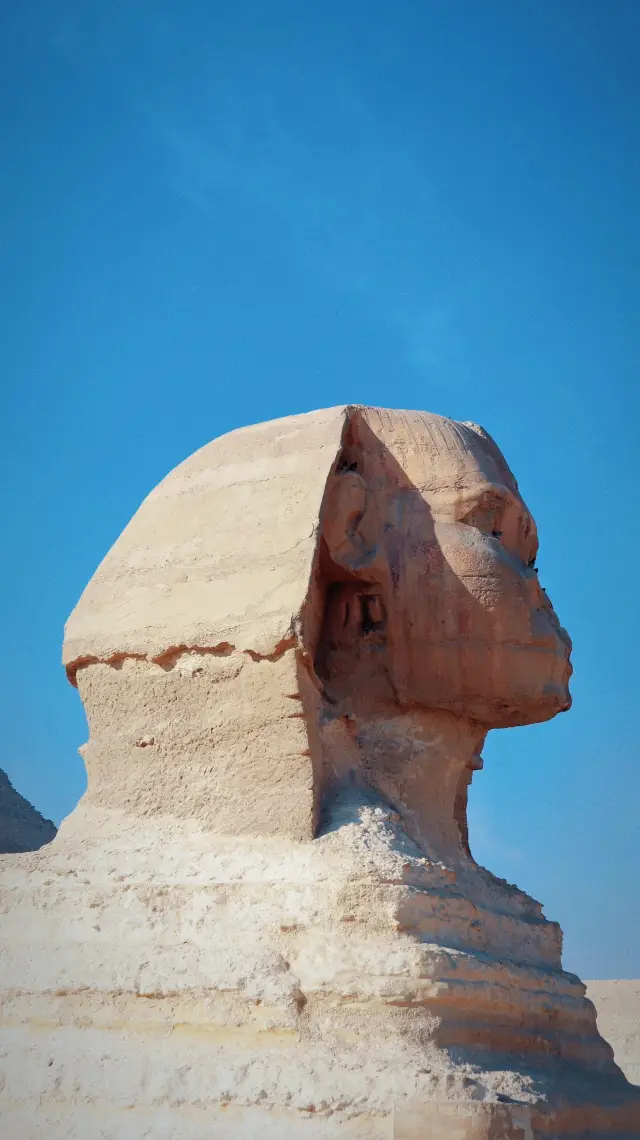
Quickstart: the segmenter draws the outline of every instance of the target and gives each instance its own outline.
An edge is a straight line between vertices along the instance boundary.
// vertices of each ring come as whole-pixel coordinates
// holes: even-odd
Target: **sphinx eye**
[[[465,524],[476,528],[486,534],[490,534],[497,539],[501,539],[503,535],[503,519],[507,504],[501,496],[492,492],[487,492],[468,510],[460,520]]]

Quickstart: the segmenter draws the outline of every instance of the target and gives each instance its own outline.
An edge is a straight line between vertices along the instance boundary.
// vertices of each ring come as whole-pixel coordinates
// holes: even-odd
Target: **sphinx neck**
[[[421,710],[386,716],[363,716],[347,714],[334,719],[322,733],[325,767],[329,781],[353,778],[376,790],[401,816],[405,829],[430,859],[450,864],[471,861],[467,825],[467,798],[473,772],[482,767],[481,751],[487,731],[475,722],[440,711]]]

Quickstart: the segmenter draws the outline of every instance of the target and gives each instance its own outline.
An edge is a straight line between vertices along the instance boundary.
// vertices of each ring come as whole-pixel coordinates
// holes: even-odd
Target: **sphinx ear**
[[[361,567],[374,557],[376,550],[372,522],[368,510],[368,491],[364,478],[355,471],[339,467],[330,477],[327,486],[323,508],[322,531],[330,557],[334,563],[354,571]]]

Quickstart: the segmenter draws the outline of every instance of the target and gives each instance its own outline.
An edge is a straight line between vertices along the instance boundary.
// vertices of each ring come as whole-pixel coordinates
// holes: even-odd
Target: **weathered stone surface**
[[[27,851],[34,851],[48,843],[55,837],[57,830],[54,824],[45,818],[21,795],[15,789],[5,772],[0,768],[0,854],[12,854]]]
[[[570,643],[536,577],[536,529],[503,457],[481,428],[422,413],[341,407],[233,432],[196,453],[152,492],[95,574],[68,623],[63,659],[88,712],[87,793],[48,851],[7,861],[0,882],[6,914],[2,965],[5,1134],[12,1140],[84,1137],[279,1138],[501,1138],[632,1136],[640,1102],[615,1064],[581,980],[561,970],[561,929],[544,918],[540,904],[475,864],[465,824],[467,793],[488,729],[545,720],[569,706]]]
[[[593,1002],[596,1009],[598,1026],[602,1034],[613,1047],[616,1061],[631,1083],[640,1085],[640,980],[595,980],[586,982],[588,998]]]
[[[272,654],[281,642],[292,635],[292,619],[304,598],[316,545],[318,522],[327,476],[339,448],[345,409],[336,408],[307,415],[295,416],[229,433],[204,447],[182,463],[152,491],[97,570],[67,624],[63,659],[72,675],[83,661],[116,659],[135,654],[162,658],[179,647],[210,649],[231,642],[238,650],[266,656]]]

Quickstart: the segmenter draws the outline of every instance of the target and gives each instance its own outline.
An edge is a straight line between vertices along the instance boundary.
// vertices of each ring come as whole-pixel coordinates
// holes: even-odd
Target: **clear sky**
[[[540,577],[574,640],[574,709],[549,724],[491,734],[471,794],[470,835],[477,859],[540,899],[565,930],[565,965],[587,977],[640,977],[638,713],[639,554],[640,6],[636,0],[268,0],[27,0],[3,12],[2,208],[4,301],[0,307],[6,489],[4,496],[2,750],[0,760],[19,790],[57,822],[73,808],[85,785],[78,747],[87,737],[81,705],[59,664],[63,623],[94,569],[148,491],[178,462],[213,437],[247,423],[346,402],[424,409],[484,424],[505,451],[541,530]]]

